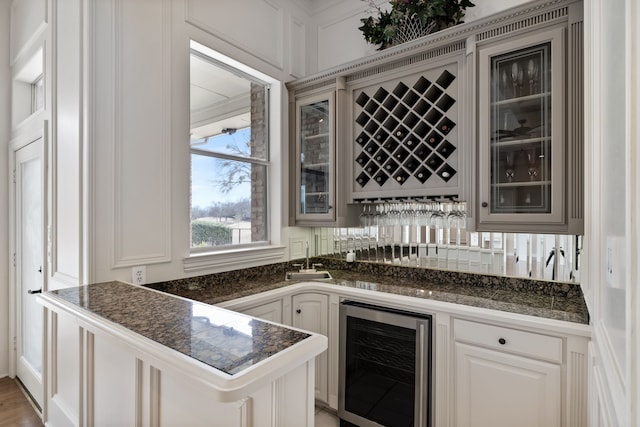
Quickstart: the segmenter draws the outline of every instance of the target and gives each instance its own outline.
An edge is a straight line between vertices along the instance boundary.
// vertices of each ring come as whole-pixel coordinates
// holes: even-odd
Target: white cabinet
[[[454,403],[455,425],[459,427],[561,427],[563,409],[562,380],[563,340],[559,338],[490,325],[470,322],[456,319],[454,323],[455,380],[454,389]]]
[[[295,327],[325,335],[328,339],[328,350],[317,356],[315,362],[315,399],[337,410],[338,404],[339,336],[339,306],[342,299],[348,298],[432,315],[434,320],[433,339],[433,378],[434,408],[437,426],[492,427],[509,426],[582,427],[586,425],[587,403],[587,364],[588,326],[453,304],[445,310],[441,304],[432,304],[430,300],[339,287],[318,282],[292,285],[291,289],[283,288],[225,303],[225,307],[249,314],[253,310],[264,313],[274,312],[268,308],[281,299],[283,320]]]
[[[328,305],[329,295],[320,293],[303,293],[292,296],[292,306],[293,310],[292,319],[292,326],[327,336],[328,334]],[[328,402],[328,352],[324,352],[316,357],[315,395],[317,400],[324,402]]]
[[[265,303],[246,309],[241,310],[242,313],[250,316],[269,321],[277,323],[283,323],[282,298],[277,300]]]
[[[39,296],[39,302],[47,306],[47,347],[46,370],[47,378],[45,423],[49,426],[109,425],[116,426],[145,425],[182,426],[201,426],[208,425],[268,427],[273,425],[294,427],[313,425],[315,391],[313,385],[315,370],[315,356],[326,348],[326,338],[316,334],[264,360],[260,365],[229,375],[106,319],[47,293]],[[185,335],[186,345],[198,345],[191,335]]]
[[[488,426],[495,427],[547,427],[560,426],[561,402],[560,398],[561,370],[559,365],[460,343],[456,343],[456,426],[475,427]]]

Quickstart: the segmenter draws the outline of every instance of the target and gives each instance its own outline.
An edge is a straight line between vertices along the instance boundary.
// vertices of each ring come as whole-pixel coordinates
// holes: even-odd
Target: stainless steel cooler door
[[[351,302],[345,302],[340,306],[340,365],[339,416],[343,420],[362,427],[371,426],[403,427],[416,426],[427,427],[431,425],[430,368],[431,364],[430,337],[430,316],[404,312],[392,309]]]

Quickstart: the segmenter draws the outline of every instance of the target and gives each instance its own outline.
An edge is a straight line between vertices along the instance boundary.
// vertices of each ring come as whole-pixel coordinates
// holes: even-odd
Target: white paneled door
[[[42,148],[44,142],[40,139],[20,149],[15,152],[15,192],[16,250],[15,257],[16,277],[15,288],[16,318],[16,374],[37,403],[41,406],[43,395],[42,371],[43,363],[43,307],[37,303],[35,294],[41,292],[44,281],[43,264],[43,223],[44,191]]]

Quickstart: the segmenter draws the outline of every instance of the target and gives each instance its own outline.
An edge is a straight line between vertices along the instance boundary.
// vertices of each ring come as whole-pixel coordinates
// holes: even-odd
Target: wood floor
[[[0,427],[18,426],[27,427],[43,426],[40,416],[31,405],[31,404],[17,384],[16,380],[6,377],[0,379]]]

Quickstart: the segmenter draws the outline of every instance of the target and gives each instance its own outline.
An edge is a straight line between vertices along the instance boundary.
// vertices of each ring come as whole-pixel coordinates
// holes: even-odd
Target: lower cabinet
[[[479,427],[583,427],[587,425],[587,364],[588,326],[515,316],[513,320],[503,313],[493,316],[491,309],[484,312],[483,317],[466,313],[465,309],[455,306],[454,313],[430,308],[407,296],[407,303],[398,306],[384,298],[363,292],[336,292],[331,286],[314,283],[308,290],[296,289],[287,294],[280,289],[275,295],[256,295],[249,299],[228,302],[225,306],[259,318],[285,324],[327,336],[329,340],[329,349],[315,358],[315,400],[336,410],[338,406],[338,363],[339,305],[343,298],[366,301],[375,304],[413,310],[433,315],[433,385],[435,426]]]
[[[455,380],[454,407],[455,425],[459,427],[558,427],[562,426],[562,378],[563,342],[561,338],[456,319],[454,323]]]
[[[277,323],[284,323],[283,319],[282,298],[277,300],[262,304],[257,306],[242,310],[242,313],[260,319],[270,321]]]
[[[272,379],[261,378],[253,371],[254,385],[246,385],[246,379],[220,387],[215,379],[221,375],[212,368],[204,368],[202,363],[162,347],[158,344],[112,326],[109,321],[83,320],[84,313],[71,313],[53,306],[48,306],[47,353],[45,373],[47,375],[45,424],[50,427],[109,426],[179,426],[270,427],[274,426],[293,427],[313,425],[314,416],[312,378],[315,367],[314,359],[303,361],[298,359],[288,364],[289,370]],[[271,370],[268,364],[262,369]]]
[[[302,329],[322,334],[328,337],[328,307],[329,295],[320,293],[300,293],[292,296],[292,326]],[[315,367],[316,371],[315,396],[317,400],[328,403],[328,352],[326,351],[316,357]]]

